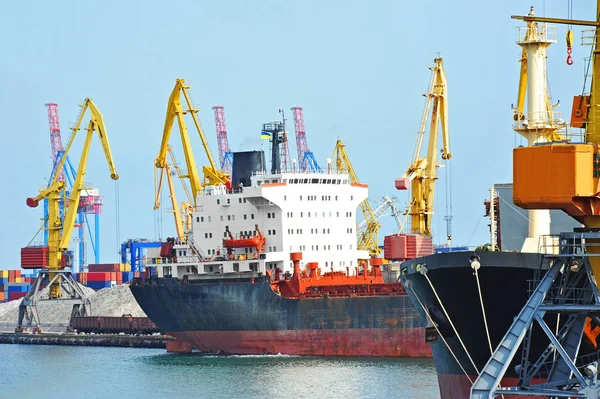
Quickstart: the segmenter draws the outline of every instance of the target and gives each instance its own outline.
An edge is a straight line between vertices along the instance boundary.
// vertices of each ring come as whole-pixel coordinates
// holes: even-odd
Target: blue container
[[[95,290],[100,290],[106,288],[110,288],[111,286],[111,282],[109,281],[104,281],[100,282],[94,281],[88,281],[87,286],[87,287],[91,288]]]
[[[122,275],[122,282],[125,283],[133,280],[134,273],[132,272],[123,272]]]

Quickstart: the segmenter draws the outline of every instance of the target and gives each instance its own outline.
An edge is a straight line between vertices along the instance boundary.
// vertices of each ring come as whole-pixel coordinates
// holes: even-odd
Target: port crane
[[[600,323],[600,295],[597,281],[600,273],[600,195],[598,189],[600,182],[600,44],[597,39],[600,34],[600,0],[597,0],[594,20],[590,21],[535,16],[533,6],[528,15],[511,17],[526,22],[525,37],[535,37],[539,41],[551,42],[548,23],[593,27],[582,32],[582,44],[592,46],[591,68],[592,76],[590,92],[574,96],[570,127],[584,128],[582,141],[547,141],[540,144],[513,149],[513,200],[516,205],[529,210],[560,209],[584,225],[571,232],[563,232],[554,240],[544,240],[540,237],[540,243],[552,247],[538,249],[548,270],[538,281],[527,302],[501,340],[471,387],[471,398],[494,398],[504,394],[549,397],[564,397],[599,398],[598,374],[600,370],[597,327]],[[538,103],[542,95],[532,95],[530,90],[527,113],[522,117],[529,127],[538,123],[544,127],[545,121],[540,121],[538,110],[546,105]],[[508,388],[499,386],[514,358],[519,359],[517,350],[521,349],[517,386]],[[528,81],[545,79],[545,66],[536,70],[527,70]],[[544,348],[539,341],[548,344],[537,358],[530,358],[531,340],[536,340],[537,348]],[[571,53],[572,31],[567,30],[567,64],[572,64]],[[585,336],[595,349],[581,343]],[[536,55],[528,51],[526,55],[530,59]],[[551,320],[561,320],[554,327]],[[536,330],[544,334],[531,335]],[[542,94],[538,85],[537,93]]]
[[[396,179],[395,185],[398,190],[406,190],[411,186],[411,201],[408,213],[411,217],[411,233],[432,237],[431,224],[434,211],[434,192],[438,163],[437,159],[438,147],[438,129],[440,124],[443,143],[441,154],[442,160],[448,160],[452,157],[449,147],[449,139],[447,109],[447,87],[446,78],[443,66],[442,58],[434,58],[434,64],[431,68],[432,74],[428,91],[425,95],[426,101],[417,137],[417,141],[412,162],[408,169],[402,178]],[[431,112],[431,121],[430,125],[428,147],[426,156],[420,157],[421,149],[426,130],[430,108]]]
[[[403,228],[402,213],[396,206],[397,197],[393,196],[384,195],[380,201],[375,201],[379,204],[373,211],[374,217],[378,219],[386,214],[387,211],[390,210],[390,214],[393,216],[397,226],[398,232],[402,231]],[[364,232],[368,225],[367,219],[363,219],[357,226],[357,231],[359,235]]]
[[[321,168],[318,164],[316,158],[313,153],[309,148],[307,143],[304,120],[303,111],[302,107],[293,107],[291,109],[293,113],[297,148],[297,154],[299,166],[299,171],[322,172]]]
[[[167,151],[171,160],[170,164],[166,159],[163,169],[155,169],[155,199],[154,210],[159,210],[161,203],[161,199],[162,185],[164,180],[164,176],[166,175],[175,223],[177,236],[181,240],[185,240],[185,232],[190,230],[192,225],[193,201],[191,197],[190,191],[187,186],[184,175],[181,171],[173,153],[172,149],[169,145]],[[175,173],[180,181],[188,201],[178,202],[173,179]]]
[[[202,128],[196,114],[199,110],[194,108],[188,91],[191,86],[187,85],[183,79],[177,79],[175,86],[170,96],[167,108],[166,116],[161,145],[158,155],[155,160],[155,164],[156,168],[160,169],[164,168],[167,161],[167,151],[172,128],[176,118],[178,123],[187,169],[187,173],[183,176],[188,179],[190,183],[192,197],[195,205],[196,197],[201,194],[203,186],[215,186],[228,184],[229,180],[229,174],[222,172],[216,164],[213,158],[207,141]],[[209,164],[208,166],[203,166],[203,180],[201,181],[195,161],[184,117],[187,113],[191,114],[194,124],[202,142]],[[183,94],[187,108],[184,110],[181,100]]]
[[[72,316],[90,314],[90,305],[88,300],[70,272],[66,270],[63,261],[63,255],[68,249],[78,210],[82,193],[85,189],[84,184],[84,177],[86,173],[88,157],[94,132],[98,134],[109,168],[111,178],[116,181],[119,177],[115,168],[102,114],[90,98],[86,98],[84,102],[63,156],[57,170],[62,170],[87,111],[91,114],[80,159],[72,189],[68,196],[65,189],[65,181],[59,180],[60,174],[56,172],[49,187],[40,191],[38,195],[26,200],[28,207],[37,207],[40,201],[47,199],[49,204],[48,243],[47,252],[47,259],[42,260],[44,268],[40,271],[36,280],[22,302],[19,307],[18,331],[23,331],[35,322],[35,331],[41,331],[39,315],[37,309],[37,302],[42,300],[42,295],[47,291],[47,299],[73,302]],[[63,219],[60,213],[59,205],[62,200],[65,205],[65,214]],[[47,287],[41,287],[47,283]]]
[[[357,248],[360,250],[368,250],[371,257],[379,257],[382,251],[378,244],[378,233],[381,226],[367,198],[360,203],[360,207],[367,225],[360,234],[357,228],[358,241]],[[337,173],[347,173],[351,183],[359,183],[358,178],[347,154],[345,150],[345,145],[338,138],[332,157]]]
[[[233,153],[230,148],[228,142],[227,131],[223,106],[214,106],[213,108],[215,119],[219,156],[219,162],[221,170],[223,173],[231,175],[233,162]]]

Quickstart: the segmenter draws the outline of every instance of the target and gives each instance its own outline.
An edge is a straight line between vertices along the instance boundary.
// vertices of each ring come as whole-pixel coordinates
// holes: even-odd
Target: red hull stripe
[[[440,390],[440,399],[468,399],[470,396],[471,383],[467,377],[463,374],[444,374],[438,373],[438,379]],[[518,383],[518,378],[504,378],[501,383],[502,387],[514,386]],[[504,394],[504,399],[512,399],[539,398],[532,396],[508,395]],[[539,379],[534,379],[532,383],[541,383],[545,380]],[[476,380],[477,376],[470,376],[472,382]]]
[[[231,354],[278,354],[318,356],[365,356],[388,357],[432,357],[431,348],[424,340],[424,332],[423,328],[401,329],[345,329],[299,330],[252,331],[191,331],[185,332],[179,331],[167,332],[179,340],[191,343],[193,347],[203,352]]]

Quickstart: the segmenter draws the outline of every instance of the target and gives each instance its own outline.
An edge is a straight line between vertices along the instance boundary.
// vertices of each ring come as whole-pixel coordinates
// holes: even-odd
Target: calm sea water
[[[76,398],[177,399],[208,398],[311,398],[412,398],[427,399],[440,398],[433,361],[429,359],[326,358],[283,356],[223,356],[167,354],[164,350],[86,347],[21,345],[0,345],[0,398]]]

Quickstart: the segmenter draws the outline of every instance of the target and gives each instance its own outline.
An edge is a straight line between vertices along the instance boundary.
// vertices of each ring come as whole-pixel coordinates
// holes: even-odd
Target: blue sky
[[[11,0],[0,2],[0,104],[4,165],[0,172],[3,184],[0,268],[18,268],[20,247],[25,246],[39,228],[42,211],[26,207],[25,199],[36,194],[51,172],[49,131],[44,103],[58,102],[64,142],[69,138],[68,124],[75,122],[80,101],[90,96],[104,115],[116,166],[119,173],[120,219],[119,238],[156,236],[153,206],[153,162],[160,145],[167,100],[177,77],[192,83],[191,93],[215,156],[218,150],[211,106],[224,105],[231,149],[244,150],[260,146],[260,123],[278,118],[278,109],[303,106],[309,147],[323,165],[330,155],[339,136],[345,143],[359,178],[370,185],[370,197],[376,199],[385,194],[397,194],[403,203],[407,194],[395,192],[394,179],[404,173],[411,159],[430,75],[428,67],[438,51],[443,56],[449,86],[449,120],[451,140],[454,243],[475,245],[487,242],[487,219],[480,219],[490,185],[512,181],[511,149],[520,142],[511,129],[511,105],[516,99],[520,49],[516,44],[518,22],[509,16],[528,13],[530,4],[536,6],[537,14],[567,18],[567,2],[469,1],[318,1],[284,2],[272,0],[179,1],[174,5],[164,1],[42,2]],[[584,59],[590,48],[574,47],[575,66],[566,66],[565,27],[557,27],[559,42],[549,49],[548,72],[553,101],[562,100],[562,111],[569,116],[572,96],[581,91]],[[102,262],[117,262],[115,191],[97,138],[93,143],[86,180],[102,191],[105,203],[102,216]],[[441,173],[436,204],[438,212],[434,225],[437,243],[444,241],[444,171]],[[588,19],[593,15],[593,2],[575,3],[573,18]],[[198,166],[206,161],[197,136],[192,137]],[[171,218],[163,215],[163,236],[172,235]],[[391,233],[395,225],[391,217],[383,218],[384,233]],[[75,160],[83,140],[79,136]]]

